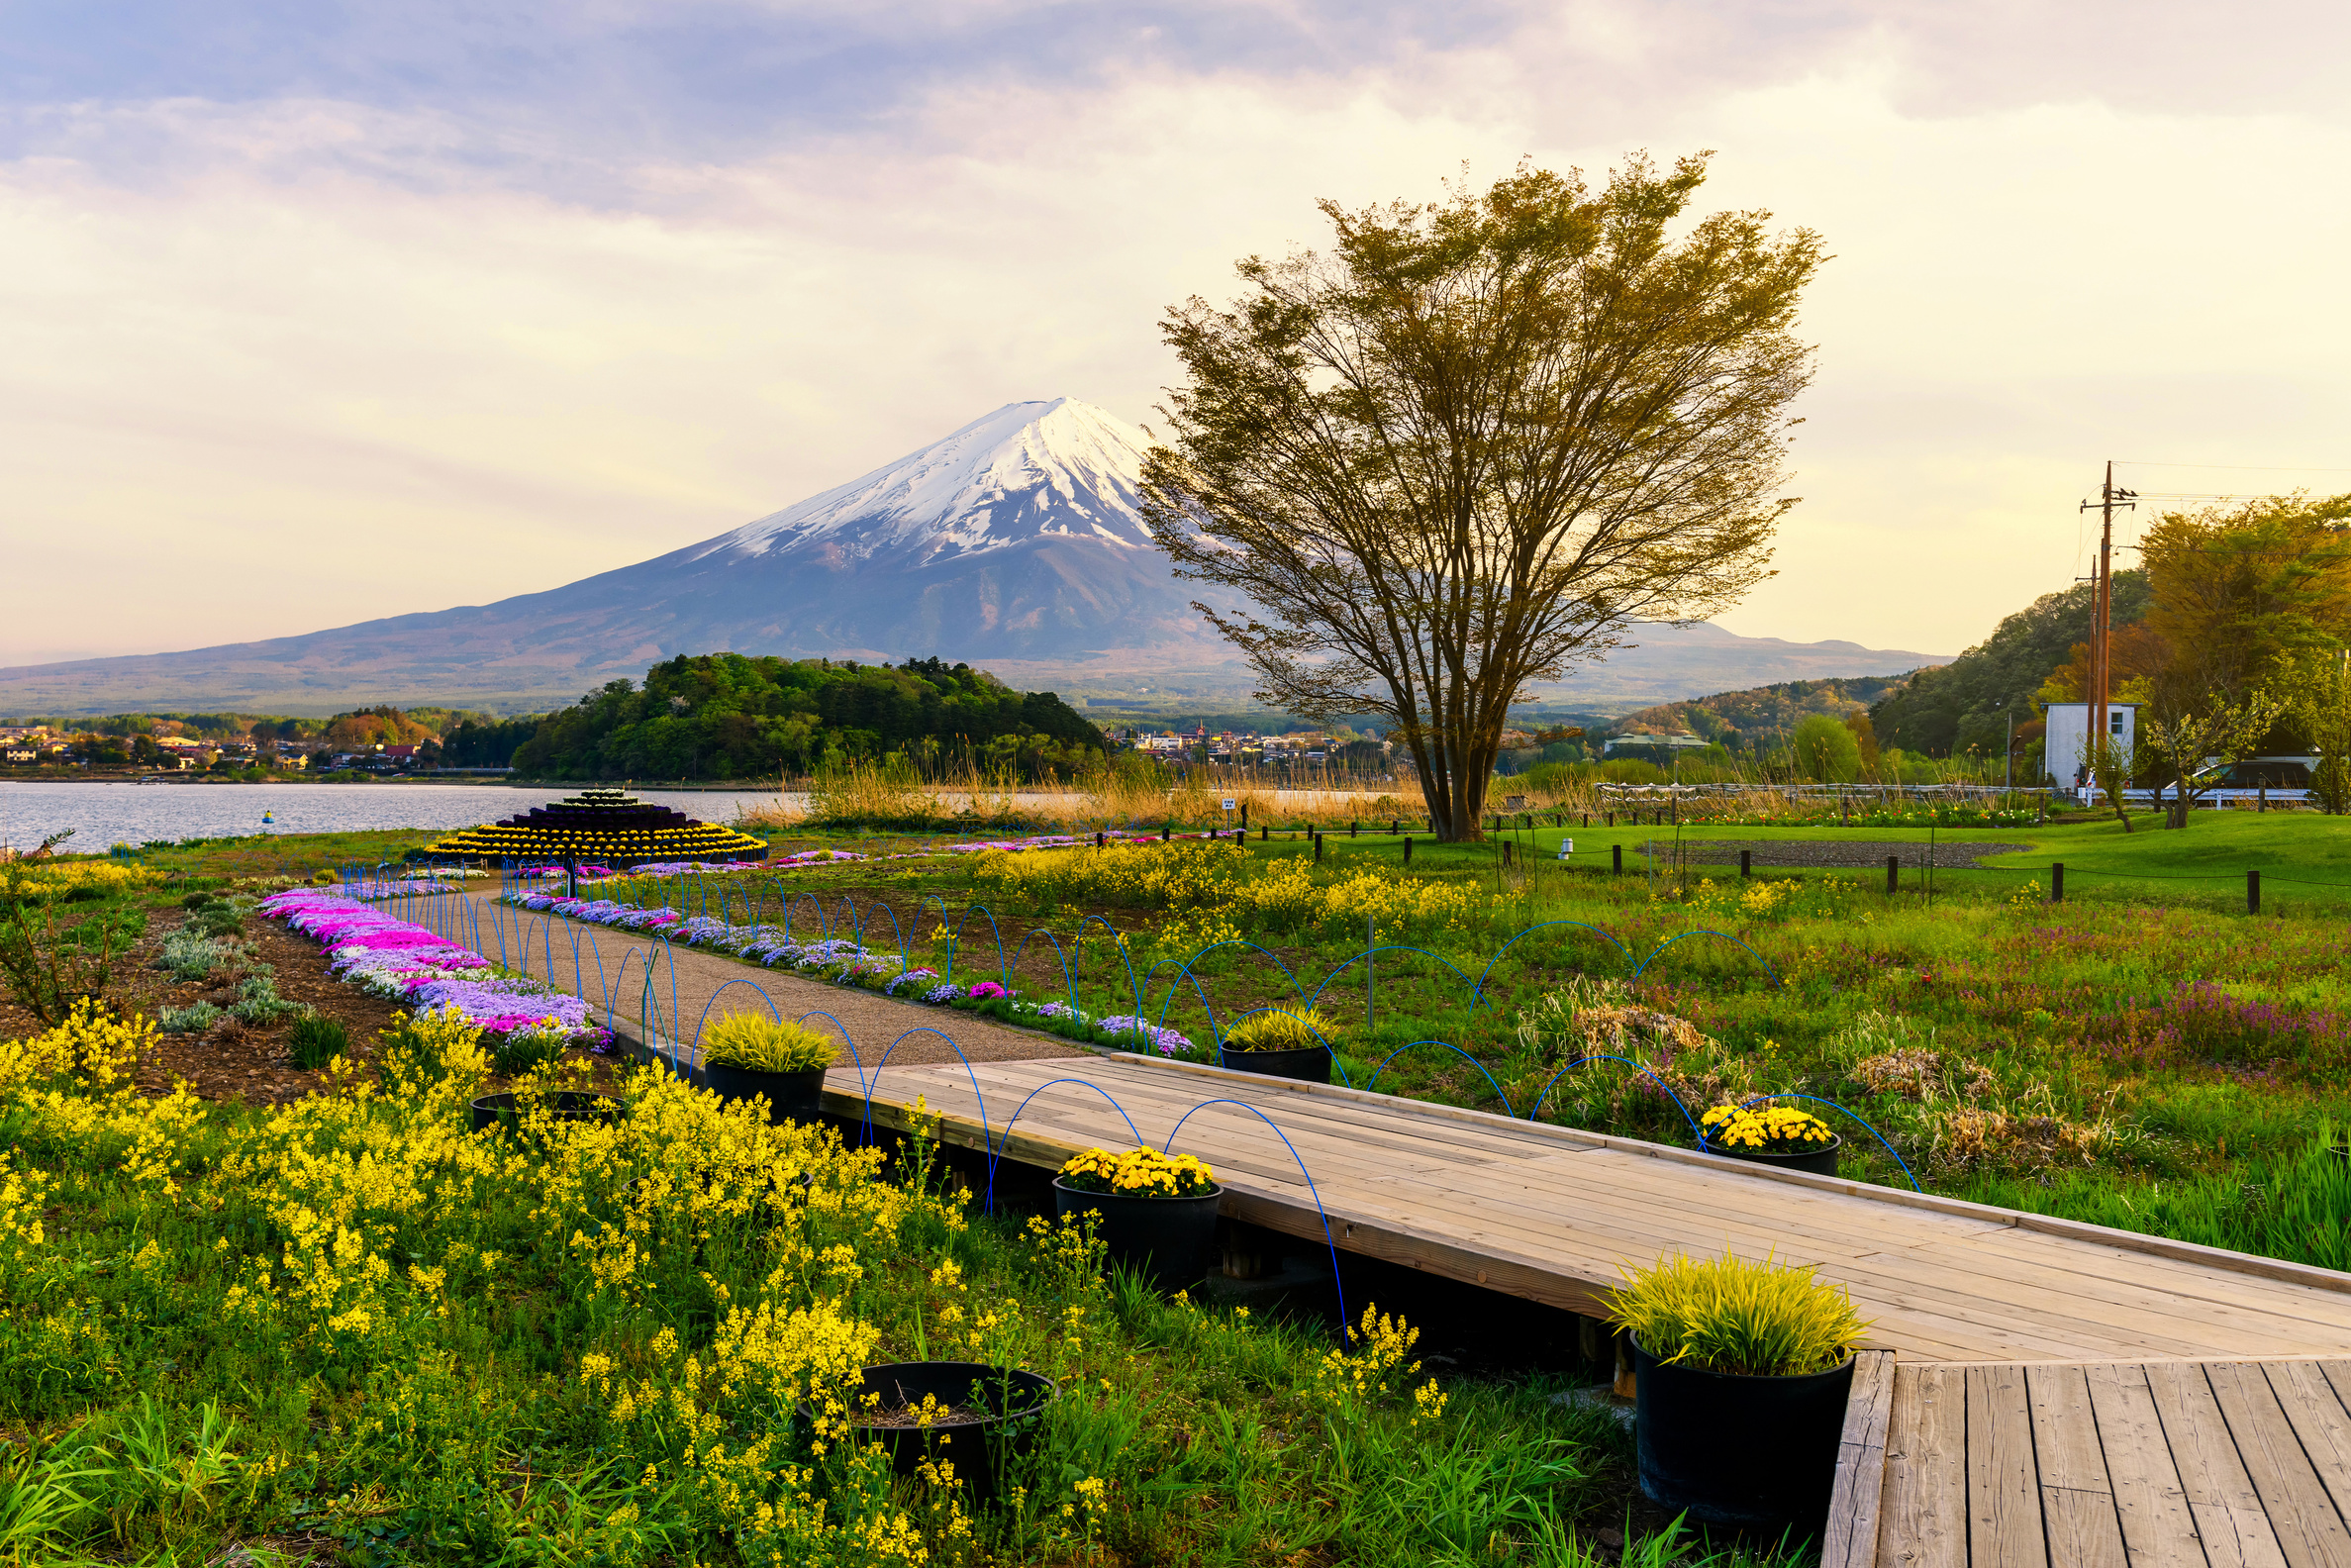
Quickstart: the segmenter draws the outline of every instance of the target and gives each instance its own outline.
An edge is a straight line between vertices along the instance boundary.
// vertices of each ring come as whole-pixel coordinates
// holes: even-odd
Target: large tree
[[[1148,456],[1144,511],[1181,575],[1236,591],[1246,606],[1198,607],[1249,659],[1265,702],[1318,720],[1376,714],[1415,758],[1439,837],[1475,838],[1508,709],[1534,682],[1609,652],[1640,620],[1686,624],[1719,612],[1761,577],[1779,516],[1788,406],[1811,375],[1811,351],[1792,335],[1799,295],[1822,259],[1812,233],[1769,234],[1766,213],[1719,213],[1679,225],[1706,173],[1703,155],[1663,171],[1636,157],[1595,192],[1578,176],[1522,167],[1482,194],[1462,186],[1441,202],[1348,210],[1323,201],[1332,250],[1239,263],[1245,294],[1227,310],[1194,298],[1162,324],[1189,376],[1165,408],[1174,440]]]

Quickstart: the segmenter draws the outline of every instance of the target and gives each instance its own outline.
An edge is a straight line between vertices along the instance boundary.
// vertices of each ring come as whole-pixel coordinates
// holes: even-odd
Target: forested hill
[[[929,658],[896,665],[740,655],[732,652],[675,657],[650,669],[642,684],[613,680],[578,704],[548,715],[513,757],[518,773],[550,778],[744,778],[808,772],[856,760],[900,757],[924,769],[959,768],[967,759],[988,771],[1015,771],[1024,777],[1074,772],[1109,750],[1100,731],[1051,692],[1017,693],[981,670]]]
[[[1612,736],[1687,732],[1733,751],[1769,751],[1785,745],[1800,723],[1817,713],[1842,720],[1901,690],[1913,675],[1786,682],[1657,706],[1623,716],[1608,728]]]
[[[2024,609],[2005,618],[1987,639],[1945,666],[1920,670],[1902,689],[1871,707],[1872,728],[1879,743],[1943,757],[1973,751],[1996,757],[2004,752],[2010,711],[2019,729],[2039,717],[2031,699],[2050,672],[2065,663],[2074,644],[2089,639],[2095,616],[2092,586],[2081,583],[2041,597]],[[2124,569],[2114,572],[2112,620],[2116,629],[2139,623],[2147,613],[2151,587],[2145,570]]]

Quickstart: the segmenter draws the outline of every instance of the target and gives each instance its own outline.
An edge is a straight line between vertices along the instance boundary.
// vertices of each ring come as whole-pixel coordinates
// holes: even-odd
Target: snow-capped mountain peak
[[[1086,539],[1136,550],[1153,548],[1138,509],[1140,474],[1148,436],[1093,404],[1065,399],[1009,404],[916,452],[717,539],[698,553],[768,557],[815,547],[836,566],[881,556],[902,557],[913,566],[1056,537]]]

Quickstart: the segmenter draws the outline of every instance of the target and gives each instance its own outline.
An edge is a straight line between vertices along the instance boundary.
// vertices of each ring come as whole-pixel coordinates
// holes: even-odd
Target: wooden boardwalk
[[[869,1070],[874,1122],[901,1128],[919,1095],[946,1140],[1049,1168],[1085,1146],[1164,1145],[1181,1121],[1174,1148],[1208,1159],[1227,1189],[1226,1214],[1291,1235],[1322,1240],[1318,1195],[1336,1247],[1593,1315],[1622,1266],[1666,1254],[1776,1256],[1849,1288],[1878,1344],[1908,1360],[1964,1362],[2210,1360],[2351,1355],[2351,1275],[1831,1178],[1762,1171],[1714,1156],[1391,1097],[1111,1053],[1080,1060],[958,1063]],[[835,1068],[828,1079],[827,1110],[855,1120],[867,1106],[856,1072]]]
[[[977,1062],[832,1072],[827,1110],[903,1129],[919,1096],[942,1139],[1050,1169],[1084,1146],[1167,1145],[1208,1159],[1225,1187],[1228,1216],[1320,1242],[1325,1215],[1336,1247],[1595,1315],[1620,1267],[1665,1253],[1774,1255],[1847,1287],[1874,1330],[1857,1370],[1823,1546],[1823,1568],[2351,1568],[2351,1275],[1841,1180],[1764,1171],[1700,1153],[1383,1096],[1109,1053],[1090,1060]]]
[[[1823,1568],[2351,1568],[2351,1359],[2109,1361],[2086,1364],[1895,1364],[1889,1356],[1858,1368],[1823,1553]]]

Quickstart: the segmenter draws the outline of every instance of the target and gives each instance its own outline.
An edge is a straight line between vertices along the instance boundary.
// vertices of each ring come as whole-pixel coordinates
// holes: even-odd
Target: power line
[[[2174,468],[2207,469],[2217,471],[2309,472],[2351,473],[2351,468],[2333,467],[2298,467],[2271,465],[2206,464],[2117,459],[2115,461],[2131,466],[2148,466]]]

